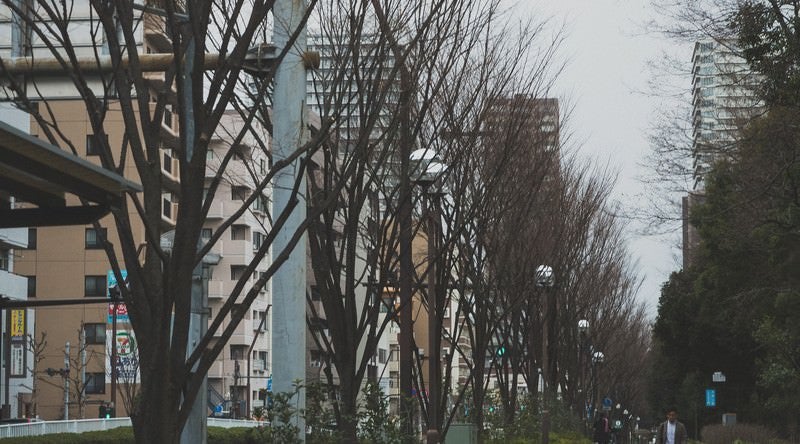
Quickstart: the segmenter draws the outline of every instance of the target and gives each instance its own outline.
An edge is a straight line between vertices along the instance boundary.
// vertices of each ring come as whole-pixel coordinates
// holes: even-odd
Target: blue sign
[[[609,408],[612,406],[613,402],[611,398],[610,398],[607,397],[602,400],[602,405]]]
[[[715,389],[706,389],[705,394],[706,402],[706,406],[709,407],[715,407],[716,405],[716,393]]]
[[[217,404],[214,409],[214,412],[217,413],[221,413],[223,410],[223,405],[221,404]]]
[[[270,376],[267,380],[267,384],[266,389],[269,393],[270,392],[272,391],[272,377]]]

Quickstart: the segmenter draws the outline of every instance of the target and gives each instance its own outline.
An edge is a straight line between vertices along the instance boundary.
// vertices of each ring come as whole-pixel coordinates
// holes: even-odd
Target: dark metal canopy
[[[141,186],[117,174],[62,150],[39,139],[10,126],[0,121],[0,191],[4,191],[18,199],[35,204],[38,208],[0,209],[0,228],[88,224],[108,213],[113,208],[120,208],[123,203],[122,195],[126,192],[137,192],[142,190]],[[87,205],[68,206],[65,197],[68,192],[91,203]]]

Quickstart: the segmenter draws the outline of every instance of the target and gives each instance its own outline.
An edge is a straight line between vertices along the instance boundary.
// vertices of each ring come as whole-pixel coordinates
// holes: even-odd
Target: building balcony
[[[4,229],[0,229],[0,245],[12,248],[25,248],[28,243],[28,228],[6,228]]]
[[[19,300],[23,300],[27,299],[27,289],[28,281],[27,277],[18,275],[4,270],[0,270],[0,293],[13,299]]]
[[[144,14],[144,32],[148,45],[157,53],[167,53],[172,52],[172,44],[171,39],[169,36],[169,28],[167,20],[163,17],[153,14]]]

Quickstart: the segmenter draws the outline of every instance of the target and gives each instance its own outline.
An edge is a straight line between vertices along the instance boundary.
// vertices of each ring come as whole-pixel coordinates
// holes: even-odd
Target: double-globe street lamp
[[[439,402],[441,398],[441,348],[442,312],[443,298],[440,290],[442,286],[437,282],[438,265],[440,261],[442,228],[441,223],[440,198],[445,194],[441,186],[435,185],[446,169],[445,165],[438,161],[435,153],[429,149],[419,149],[410,154],[410,159],[416,173],[413,178],[414,182],[423,188],[428,225],[427,257],[429,262],[427,270],[428,300],[428,419],[428,429],[426,433],[426,443],[432,444],[441,442],[439,410]]]
[[[541,415],[541,444],[549,444],[549,411],[547,405],[547,400],[550,394],[549,379],[549,336],[550,310],[549,289],[555,285],[555,276],[552,267],[548,265],[539,265],[536,270],[535,275],[535,286],[545,289],[542,293],[543,300],[542,315],[543,320],[542,343],[542,392]]]
[[[594,418],[597,410],[597,398],[599,381],[599,377],[598,375],[600,366],[603,364],[605,358],[604,354],[600,351],[594,351],[592,354],[592,368],[591,366],[592,374],[592,397],[591,404],[593,408],[592,419]]]
[[[588,333],[590,324],[588,320],[584,319],[579,319],[578,324],[579,339],[578,360],[578,370],[579,374],[578,389],[578,399],[580,403],[580,417],[585,420],[588,420],[589,410],[589,394],[586,385],[586,373],[585,369],[587,366],[586,358],[590,358],[591,352],[588,343]]]

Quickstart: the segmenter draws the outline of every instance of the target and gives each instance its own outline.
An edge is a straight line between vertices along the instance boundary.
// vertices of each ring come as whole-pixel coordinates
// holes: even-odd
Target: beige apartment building
[[[69,379],[68,417],[96,417],[100,403],[112,401],[109,356],[114,306],[105,301],[109,297],[108,288],[115,280],[110,275],[110,266],[98,232],[90,226],[43,227],[30,230],[29,249],[19,252],[17,273],[28,277],[35,287],[28,297],[42,300],[87,298],[96,299],[97,303],[37,308],[35,339],[43,345],[36,359],[35,372],[40,382],[34,398],[39,416],[46,419],[64,418],[65,384]],[[54,100],[49,104],[65,136],[71,140],[85,141],[85,145],[78,148],[85,159],[100,164],[92,145],[92,136],[83,102],[71,100]],[[136,379],[134,370],[120,374],[116,414],[125,415],[125,398],[133,392]],[[105,128],[112,146],[121,146],[123,130],[121,115],[112,106]],[[161,218],[167,228],[173,223],[177,208],[170,193],[165,191]],[[134,338],[122,305],[117,312],[117,338]],[[99,220],[104,234],[112,244],[119,244],[111,216]],[[178,183],[177,162],[167,162],[162,168],[162,174]],[[144,234],[142,226],[133,229],[138,244],[144,242]],[[137,181],[135,167],[127,166],[124,175],[128,178]],[[175,135],[175,127],[166,121],[162,129]],[[33,123],[30,134],[38,136],[41,130]],[[169,148],[162,149],[165,159],[169,157]],[[131,366],[135,366],[135,356],[129,356]],[[127,354],[134,349],[129,347],[121,351]],[[79,395],[81,385],[84,396]]]
[[[108,288],[116,284],[98,232],[90,225],[80,226],[31,228],[26,250],[16,250],[16,274],[28,283],[28,297],[43,300],[86,298],[88,304],[37,308],[35,327],[31,316],[30,328],[35,341],[35,355],[28,360],[37,383],[30,401],[36,414],[45,419],[97,417],[100,405],[116,400],[115,415],[124,416],[138,381],[135,339],[123,305],[114,314],[114,307],[107,302]],[[266,384],[269,366],[269,324],[266,320],[269,304],[265,291],[253,306],[225,351],[209,372],[209,411],[246,414],[245,408],[259,405],[251,395]],[[229,292],[243,265],[253,257],[253,246],[263,241],[266,200],[261,200],[218,244],[215,252],[223,257],[213,271],[208,287],[211,315]],[[71,140],[80,156],[96,164],[100,163],[86,110],[68,78],[53,73],[34,77],[39,91],[67,141]],[[173,150],[178,142],[178,119],[168,104],[161,127],[161,169],[165,185],[161,210],[162,227],[165,231],[174,226],[177,209],[176,193],[179,180],[178,162],[173,159]],[[71,18],[72,42],[79,56],[93,56],[96,49],[102,54],[107,52],[98,36],[88,32],[92,22],[88,3],[75,4]],[[13,39],[20,32],[6,7],[0,10],[0,57],[33,55],[39,58],[50,57],[49,50],[35,38],[26,49]],[[141,26],[135,27],[141,54],[172,52],[171,43],[164,32],[163,19],[151,14],[144,14]],[[240,198],[252,185],[232,176],[217,196],[226,201],[215,202],[206,227],[213,229],[241,203]],[[112,97],[105,123],[109,146],[122,147],[123,121]],[[233,171],[245,171],[245,161],[262,170],[266,167],[265,156],[256,157],[242,143]],[[112,394],[110,359],[112,343],[116,344],[123,367],[117,379],[117,391]],[[99,220],[103,233],[112,244],[119,245],[111,216]],[[218,133],[212,154],[230,149],[231,142]],[[146,74],[154,90],[163,87],[164,74],[156,72]],[[138,177],[133,162],[128,162],[123,175],[137,183]],[[136,242],[143,245],[144,233],[142,227],[133,227]],[[99,78],[89,75],[89,85],[94,88],[100,88]],[[41,129],[31,123],[30,134],[41,136]],[[112,339],[115,323],[118,336]],[[215,165],[213,159],[209,159],[210,169]],[[248,393],[248,381],[254,389]]]

